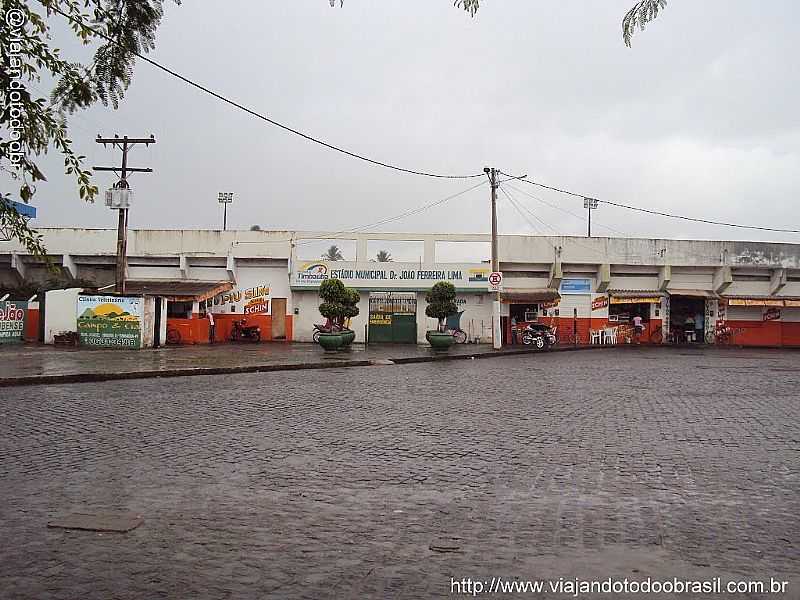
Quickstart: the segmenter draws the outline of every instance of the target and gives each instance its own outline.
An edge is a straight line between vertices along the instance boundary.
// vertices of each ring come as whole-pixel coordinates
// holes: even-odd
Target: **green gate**
[[[397,295],[390,293],[372,294],[369,300],[369,343],[417,343],[417,331],[416,318],[417,302],[415,294]]]

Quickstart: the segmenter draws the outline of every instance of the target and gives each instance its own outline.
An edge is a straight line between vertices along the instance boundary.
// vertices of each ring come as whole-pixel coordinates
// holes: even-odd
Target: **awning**
[[[707,290],[695,289],[669,289],[668,292],[670,296],[679,296],[697,298],[718,298],[719,296],[715,293],[711,291]]]
[[[617,289],[608,291],[610,298],[610,304],[634,304],[638,303],[659,304],[664,296],[662,292],[654,290],[621,290]]]
[[[234,288],[232,282],[173,279],[154,279],[152,280],[125,280],[126,293],[137,294],[144,294],[154,296],[161,296],[173,301],[203,301]]]
[[[743,306],[766,307],[800,307],[800,298],[793,297],[785,298],[780,298],[772,296],[724,296],[723,299],[729,306]]]
[[[534,288],[528,289],[520,288],[512,289],[505,289],[501,294],[501,300],[503,303],[536,304],[560,300],[560,296],[557,290],[550,288]]]

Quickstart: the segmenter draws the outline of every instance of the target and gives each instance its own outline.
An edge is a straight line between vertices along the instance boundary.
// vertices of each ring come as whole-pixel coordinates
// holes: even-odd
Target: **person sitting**
[[[684,322],[684,332],[687,343],[694,341],[695,331],[695,319],[690,313],[686,318]]]
[[[637,344],[639,344],[641,336],[644,330],[643,324],[643,320],[641,316],[637,314],[633,317],[634,335]]]

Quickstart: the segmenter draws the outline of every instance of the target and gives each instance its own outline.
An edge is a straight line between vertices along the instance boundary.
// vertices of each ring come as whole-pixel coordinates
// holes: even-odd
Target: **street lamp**
[[[218,202],[224,205],[223,230],[224,232],[227,228],[227,208],[228,204],[232,203],[233,199],[233,192],[220,192],[218,195]]]
[[[597,210],[599,201],[597,199],[589,198],[584,198],[584,207],[588,212],[588,237],[591,237],[591,214],[592,210]]]

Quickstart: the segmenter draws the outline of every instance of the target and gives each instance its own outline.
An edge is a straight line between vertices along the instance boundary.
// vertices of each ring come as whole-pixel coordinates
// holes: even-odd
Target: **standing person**
[[[511,321],[511,331],[512,345],[516,345],[517,343],[517,320],[516,316],[512,316]]]
[[[704,323],[704,315],[703,311],[697,311],[695,315],[695,334],[696,336],[695,341],[700,342],[705,342]]]
[[[209,343],[213,345],[215,338],[215,322],[213,314],[210,310],[207,313],[207,317],[209,321]]]

